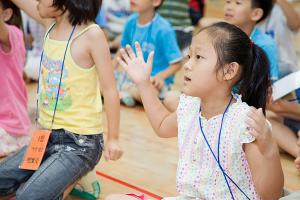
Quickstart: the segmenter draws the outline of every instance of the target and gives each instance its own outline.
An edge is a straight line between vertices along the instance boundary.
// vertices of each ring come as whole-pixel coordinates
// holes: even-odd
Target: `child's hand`
[[[152,69],[153,59],[153,57],[154,53],[152,52],[150,53],[146,64],[144,60],[142,51],[138,42],[135,42],[135,45],[137,56],[134,53],[132,49],[129,45],[126,46],[126,50],[122,49],[120,51],[121,55],[123,59],[119,58],[118,59],[119,64],[122,66],[129,75],[134,82],[135,84],[140,85],[141,83],[145,83],[150,81],[150,77]]]
[[[249,131],[251,135],[252,135],[256,138],[256,142],[260,151],[263,155],[269,155],[269,153],[273,153],[274,148],[274,144],[273,139],[271,133],[271,128],[265,117],[261,108],[257,109],[253,107],[251,107],[247,115],[246,123],[249,127]]]
[[[111,160],[117,160],[122,156],[123,152],[120,147],[118,140],[112,139],[108,139],[108,140],[105,147],[104,152],[105,159],[106,161]]]
[[[151,78],[151,82],[154,87],[159,90],[161,90],[164,86],[165,85],[164,80],[161,76],[160,77],[158,73],[157,75]]]

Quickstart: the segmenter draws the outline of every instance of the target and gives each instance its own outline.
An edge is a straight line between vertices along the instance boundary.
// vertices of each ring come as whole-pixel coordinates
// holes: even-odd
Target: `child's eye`
[[[238,5],[239,5],[243,4],[239,1],[236,1],[237,6]]]
[[[227,4],[231,3],[230,2],[230,0],[227,0],[226,3]]]
[[[198,59],[203,58],[202,56],[198,55],[196,55],[197,60]]]
[[[190,59],[190,55],[186,55],[186,59]]]

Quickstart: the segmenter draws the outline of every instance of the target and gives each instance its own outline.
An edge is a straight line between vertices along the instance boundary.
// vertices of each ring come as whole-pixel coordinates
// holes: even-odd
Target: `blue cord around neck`
[[[245,193],[225,171],[221,164],[220,157],[220,148],[222,129],[225,116],[225,115],[229,108],[233,99],[233,96],[232,96],[222,115],[221,125],[220,127],[218,141],[218,155],[216,156],[211,147],[211,146],[208,141],[203,130],[202,125],[201,116],[199,116],[199,120],[200,128],[201,132],[208,147],[213,156],[215,161],[217,162],[218,166],[222,172],[223,175],[227,186],[228,188],[232,199],[235,200],[235,199],[228,181],[227,178],[238,188],[240,192],[242,192],[245,197],[249,200],[251,199],[245,194]],[[200,110],[201,112],[201,109]]]

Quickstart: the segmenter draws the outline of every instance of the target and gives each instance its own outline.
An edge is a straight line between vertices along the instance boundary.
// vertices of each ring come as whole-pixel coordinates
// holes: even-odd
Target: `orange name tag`
[[[44,130],[37,130],[32,133],[32,137],[31,142],[24,157],[23,161],[20,167],[21,169],[32,170],[37,170],[39,167],[43,158],[50,135],[50,131]]]

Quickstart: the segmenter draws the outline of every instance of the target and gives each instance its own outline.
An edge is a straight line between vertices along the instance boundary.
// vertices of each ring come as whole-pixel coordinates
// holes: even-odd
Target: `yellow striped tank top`
[[[44,127],[48,129],[64,129],[77,134],[91,135],[92,134],[98,134],[103,132],[102,111],[102,104],[99,81],[97,71],[95,66],[87,69],[78,66],[73,59],[70,52],[70,48],[72,41],[84,33],[91,28],[96,27],[100,28],[96,24],[92,24],[71,39],[68,48],[66,49],[67,41],[59,41],[49,38],[49,34],[46,35],[44,45],[44,53],[42,58],[41,67],[39,99],[39,123]],[[52,125],[52,120],[61,73],[61,68],[65,51],[67,51],[66,54],[59,95],[55,117],[53,127]]]

